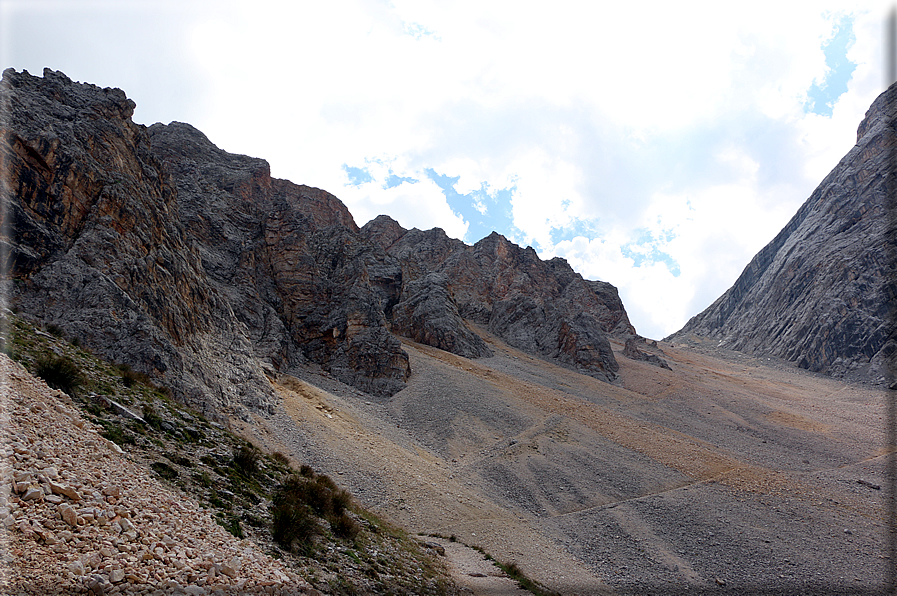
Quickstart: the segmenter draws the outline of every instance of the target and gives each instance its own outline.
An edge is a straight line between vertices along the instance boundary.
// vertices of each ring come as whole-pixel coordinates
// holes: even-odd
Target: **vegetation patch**
[[[70,395],[74,395],[84,382],[80,368],[68,358],[51,355],[45,355],[39,357],[35,363],[33,373],[44,380],[48,386],[62,391]]]
[[[261,452],[255,446],[248,444],[244,444],[241,448],[233,453],[233,463],[238,472],[248,479],[255,477],[259,471],[259,461],[261,457]]]
[[[163,462],[153,462],[150,466],[158,475],[167,480],[173,480],[179,476],[178,472],[173,468],[167,464]]]
[[[304,464],[295,470],[284,453],[266,454],[226,429],[173,400],[170,390],[154,386],[149,378],[134,372],[126,365],[109,363],[58,336],[38,330],[33,324],[12,314],[0,312],[9,332],[4,351],[34,373],[40,367],[45,381],[71,395],[72,402],[99,429],[101,435],[119,445],[134,459],[142,462],[158,477],[210,509],[214,520],[234,536],[254,541],[261,550],[286,563],[324,594],[353,594],[442,595],[455,593],[440,562],[401,530],[390,525],[360,507],[327,476]],[[120,416],[110,405],[111,400],[124,404],[143,421]],[[57,370],[68,370],[73,383],[48,382]]]

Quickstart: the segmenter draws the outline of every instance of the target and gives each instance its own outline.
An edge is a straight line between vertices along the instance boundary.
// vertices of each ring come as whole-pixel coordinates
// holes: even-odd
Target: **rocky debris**
[[[42,332],[10,312],[0,308],[0,331],[5,331],[13,357],[26,367],[33,367],[37,357],[50,351],[68,359],[81,371],[83,385],[69,402],[102,429],[99,436],[110,440],[104,444],[116,454],[123,454],[174,492],[180,502],[195,500],[225,531],[251,541],[259,552],[274,553],[282,565],[298,573],[323,594],[345,594],[347,586],[359,593],[440,594],[444,596],[455,593],[441,565],[411,539],[397,533],[377,517],[355,505],[347,514],[361,529],[354,538],[341,538],[328,520],[316,518],[324,533],[296,553],[286,551],[272,539],[272,498],[279,484],[296,471],[278,454],[269,455],[251,448],[247,442],[215,423],[168,399],[143,379],[126,374],[127,370],[109,364],[51,334]],[[61,495],[44,493],[44,498],[77,525],[79,505]],[[37,471],[62,489],[75,487],[60,477],[59,469],[50,466]],[[112,398],[143,414],[141,423],[112,409]],[[103,497],[122,498],[122,487],[112,483],[101,490]],[[12,478],[24,492],[35,474],[22,472]],[[28,451],[27,444],[16,441],[11,447],[16,454]],[[87,422],[78,415],[70,417],[71,424],[84,428]],[[129,532],[128,519],[119,522]],[[81,491],[79,497],[90,498]],[[365,395],[354,389],[354,395]]]
[[[2,446],[2,483],[0,487],[0,526],[2,530],[0,592],[22,594],[148,594],[157,592],[188,594],[316,594],[306,581],[257,549],[251,542],[234,538],[214,522],[206,509],[163,486],[98,434],[97,428],[81,419],[68,396],[31,377],[22,367],[0,354],[0,378],[5,379],[4,396],[16,396],[0,403],[6,438]]]
[[[656,366],[670,370],[672,370],[667,361],[651,351],[663,353],[661,349],[657,346],[657,342],[653,341],[649,346],[646,339],[638,336],[627,338],[625,345],[623,354],[628,358],[640,361],[645,361]]]
[[[718,339],[723,347],[756,355],[779,357],[806,369],[835,376],[883,383],[897,353],[892,305],[897,293],[897,280],[893,274],[895,229],[894,207],[888,204],[890,177],[894,165],[893,148],[897,140],[892,125],[897,104],[897,87],[893,86],[875,100],[858,129],[857,144],[824,179],[781,232],[753,258],[731,288],[672,337],[683,338],[690,334]]]

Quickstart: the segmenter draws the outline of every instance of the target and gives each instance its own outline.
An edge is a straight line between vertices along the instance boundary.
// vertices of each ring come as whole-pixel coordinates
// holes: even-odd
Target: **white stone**
[[[67,569],[72,573],[77,576],[83,576],[86,572],[83,564],[79,561],[74,561],[68,565]]]

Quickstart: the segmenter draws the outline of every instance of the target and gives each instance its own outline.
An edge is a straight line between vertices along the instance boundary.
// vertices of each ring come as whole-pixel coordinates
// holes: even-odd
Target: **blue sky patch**
[[[590,220],[575,219],[572,223],[563,227],[555,228],[551,228],[550,240],[554,244],[564,241],[570,241],[577,237],[583,237],[591,240],[599,236],[599,232]]]
[[[383,185],[383,188],[386,189],[392,188],[400,185],[405,182],[413,184],[420,181],[416,179],[411,177],[402,177],[395,174],[390,170],[389,175],[386,179]]]
[[[437,173],[434,169],[428,168],[425,173],[442,191],[450,208],[467,222],[469,226],[463,241],[474,243],[495,231],[509,238],[522,233],[513,223],[512,207],[511,202],[516,186],[502,189],[493,189],[486,183],[482,183],[479,189],[463,195],[453,188],[460,178]]]
[[[404,22],[404,33],[413,37],[419,40],[424,37],[429,37],[440,42],[441,38],[435,32],[418,23],[412,23]]]
[[[657,263],[663,263],[674,277],[679,277],[681,273],[679,264],[668,254],[660,250],[659,246],[670,241],[676,237],[675,233],[670,230],[664,230],[656,237],[650,230],[640,229],[638,238],[634,241],[621,246],[621,252],[624,256],[633,260],[635,268],[644,265],[651,265]]]
[[[350,167],[346,164],[343,164],[343,169],[347,174],[350,185],[358,187],[373,180],[373,178],[369,171],[365,168]]]
[[[832,116],[834,105],[838,98],[847,91],[847,86],[857,65],[847,59],[847,52],[856,40],[853,30],[853,18],[844,15],[835,25],[833,37],[824,43],[822,47],[826,60],[826,64],[829,70],[822,82],[815,82],[808,91],[808,96],[805,106],[805,111],[829,117]]]

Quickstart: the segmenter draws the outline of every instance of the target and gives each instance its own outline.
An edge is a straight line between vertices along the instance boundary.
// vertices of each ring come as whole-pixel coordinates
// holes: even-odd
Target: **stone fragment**
[[[623,355],[630,359],[644,361],[655,366],[669,370],[672,370],[667,361],[659,356],[656,352],[664,353],[658,348],[656,348],[656,342],[653,342],[653,346],[649,345],[645,338],[635,336],[627,339],[625,345]]]
[[[67,566],[68,571],[72,573],[77,576],[82,576],[87,572],[84,566],[79,560],[71,563]]]
[[[109,575],[109,579],[111,583],[115,584],[124,581],[125,577],[125,573],[123,569],[113,569]]]
[[[87,583],[89,594],[96,596],[104,596],[106,592],[107,586],[111,588],[112,587],[102,575],[96,574],[91,575]]]
[[[232,578],[235,578],[241,569],[242,563],[241,559],[237,556],[235,556],[220,566],[220,569],[223,574],[227,575]]]
[[[78,517],[76,512],[70,505],[66,504],[62,504],[58,506],[57,510],[59,513],[62,520],[66,522],[69,526],[76,527],[78,524]]]
[[[49,484],[52,492],[54,494],[65,496],[74,501],[81,501],[81,495],[74,489],[70,487],[55,483],[51,481]]]
[[[28,538],[32,538],[36,537],[36,533],[29,522],[27,520],[23,520],[18,523],[16,527],[22,533]]]
[[[43,492],[40,488],[33,486],[29,486],[24,492],[21,498],[24,501],[35,500],[39,499],[43,497]]]

